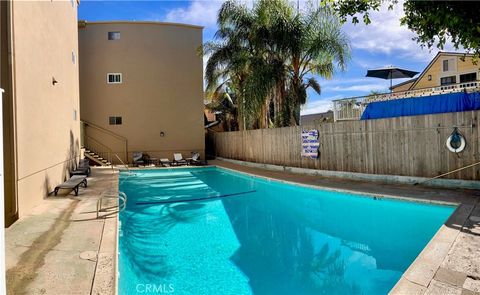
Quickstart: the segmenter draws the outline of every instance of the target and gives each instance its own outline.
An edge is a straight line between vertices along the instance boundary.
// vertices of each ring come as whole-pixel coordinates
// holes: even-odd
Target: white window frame
[[[107,73],[106,80],[108,85],[109,84],[122,84],[123,82],[123,78],[122,73]],[[110,82],[109,76],[110,76],[112,75],[116,76],[117,74],[120,78],[120,81],[118,82]]]
[[[451,76],[451,73],[453,73],[457,71],[457,58],[447,57],[449,58],[446,58],[442,59],[441,64],[441,73],[445,73],[445,76]],[[448,70],[446,71],[443,70],[443,62],[447,60],[448,62]]]

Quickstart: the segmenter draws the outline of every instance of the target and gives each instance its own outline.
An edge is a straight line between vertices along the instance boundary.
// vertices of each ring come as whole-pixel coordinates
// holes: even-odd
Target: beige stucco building
[[[202,43],[202,27],[178,24],[151,22],[79,22],[80,78],[81,118],[86,124],[85,130],[85,147],[109,154],[117,154],[124,160],[132,161],[132,152],[144,152],[153,157],[172,159],[173,153],[180,152],[185,157],[190,157],[191,152],[197,151],[204,155],[203,88],[203,75],[202,58],[198,51]]]
[[[432,60],[417,78],[411,79],[393,86],[392,85],[392,90],[396,92],[422,89],[461,83],[466,83],[478,80],[480,74],[478,65],[474,64],[472,60],[473,55],[469,54],[449,52],[439,52]]]
[[[1,43],[1,86],[5,91],[3,98],[3,139],[5,171],[4,175],[5,195],[5,217],[7,226],[20,217],[29,213],[34,206],[39,204],[56,185],[65,180],[74,160],[78,159],[80,151],[78,57],[77,1],[57,1],[0,1]]]

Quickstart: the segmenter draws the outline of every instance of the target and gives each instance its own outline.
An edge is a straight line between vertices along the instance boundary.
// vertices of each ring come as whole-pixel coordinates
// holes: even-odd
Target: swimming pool
[[[216,167],[157,170],[137,170],[134,175],[121,173],[119,189],[128,195],[127,208],[120,214],[119,255],[119,294],[359,294],[387,294],[404,272],[454,210],[454,207],[363,196],[288,184],[256,177]]]

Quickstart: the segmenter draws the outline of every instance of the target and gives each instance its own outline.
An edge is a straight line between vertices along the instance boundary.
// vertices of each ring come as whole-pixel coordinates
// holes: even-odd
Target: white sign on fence
[[[302,135],[301,133],[302,141],[302,148],[301,155],[302,157],[306,157],[314,159],[318,159],[319,149],[319,134],[318,130],[302,130]]]

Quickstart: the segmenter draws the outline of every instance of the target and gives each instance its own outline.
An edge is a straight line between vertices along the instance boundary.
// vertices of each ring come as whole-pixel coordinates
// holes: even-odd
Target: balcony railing
[[[351,120],[359,120],[361,117],[368,103],[416,97],[420,97],[443,94],[466,91],[471,92],[480,91],[480,81],[472,81],[472,82],[453,84],[435,87],[425,88],[413,90],[389,93],[375,94],[364,96],[352,97],[343,99],[333,100],[334,121]]]

